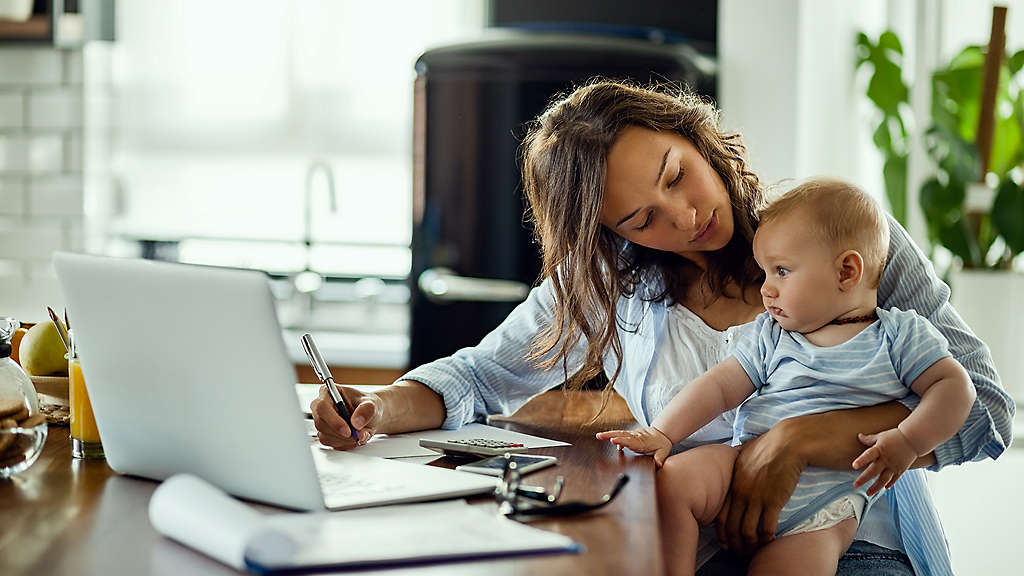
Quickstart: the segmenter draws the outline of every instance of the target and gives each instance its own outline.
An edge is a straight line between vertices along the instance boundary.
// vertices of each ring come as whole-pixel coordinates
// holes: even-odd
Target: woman
[[[762,278],[752,255],[751,243],[763,194],[757,178],[748,168],[740,135],[721,132],[716,108],[694,96],[601,81],[581,87],[554,103],[530,125],[523,147],[523,180],[544,260],[543,281],[518,308],[477,346],[412,370],[394,385],[373,395],[343,390],[354,409],[352,421],[362,443],[375,434],[460,425],[486,414],[511,413],[533,396],[566,380],[575,387],[603,371],[641,425],[648,425],[680,387],[723,359],[737,327],[764,311],[758,291]],[[863,449],[856,434],[892,428],[910,413],[908,406],[892,404],[787,419],[743,448],[735,466],[730,494],[718,520],[718,537],[731,551],[749,551],[770,537],[758,531],[763,519],[777,516],[806,465],[846,469]],[[967,422],[958,435],[915,464],[934,468],[999,455],[1010,442],[1013,403],[1000,387],[987,349],[966,327],[948,303],[948,288],[936,278],[930,265],[898,224],[890,220],[891,238],[888,263],[878,292],[879,306],[918,310],[949,340],[952,353],[968,370],[979,394]],[[895,574],[948,572],[947,550],[920,471],[911,471],[865,516],[856,541],[840,564],[839,574],[877,573],[882,565]],[[311,407],[321,442],[341,450],[354,445],[349,432],[324,391]],[[733,431],[730,419],[718,419],[681,444],[685,447],[728,439]],[[739,556],[718,553],[703,573],[744,573]],[[672,530],[663,529],[665,557],[671,562]],[[668,495],[659,492],[659,506],[671,506]],[[709,536],[704,556],[714,553]]]

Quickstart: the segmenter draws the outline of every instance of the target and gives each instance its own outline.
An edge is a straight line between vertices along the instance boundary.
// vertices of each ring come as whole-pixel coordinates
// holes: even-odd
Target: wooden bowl
[[[69,398],[69,378],[66,376],[30,376],[37,393],[55,397],[67,401]]]

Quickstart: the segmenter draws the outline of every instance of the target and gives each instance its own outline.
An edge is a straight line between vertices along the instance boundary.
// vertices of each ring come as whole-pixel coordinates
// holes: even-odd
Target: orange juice
[[[82,373],[81,364],[78,358],[74,358],[69,361],[70,387],[69,393],[70,409],[70,429],[71,437],[87,443],[100,443],[100,438]]]

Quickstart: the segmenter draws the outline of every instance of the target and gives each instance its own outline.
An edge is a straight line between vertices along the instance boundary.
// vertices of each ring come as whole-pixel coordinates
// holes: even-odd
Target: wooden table
[[[236,574],[232,569],[157,534],[147,521],[148,502],[157,482],[118,475],[103,461],[72,460],[66,428],[52,427],[43,452],[34,466],[12,480],[0,481],[0,574],[95,575],[122,574]],[[619,398],[600,424],[586,425],[598,402],[597,393],[587,392],[568,398],[561,392],[548,392],[534,400],[514,416],[494,423],[514,430],[571,442],[573,446],[535,450],[559,457],[559,466],[526,476],[527,483],[551,486],[559,473],[566,478],[564,499],[596,499],[611,487],[620,471],[628,473],[631,479],[615,501],[599,511],[576,517],[538,519],[532,525],[569,536],[586,547],[583,553],[439,564],[362,572],[369,574],[518,574],[632,574],[655,575],[663,573],[657,523],[652,459],[621,454],[608,444],[592,438],[594,429],[631,424]],[[473,501],[488,506],[493,500],[480,498]]]

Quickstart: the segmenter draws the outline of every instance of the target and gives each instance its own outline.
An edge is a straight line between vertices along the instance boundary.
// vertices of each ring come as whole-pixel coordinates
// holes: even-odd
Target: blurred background
[[[595,75],[685,84],[719,104],[724,126],[743,133],[752,165],[764,182],[780,186],[815,174],[856,181],[895,213],[953,288],[956,306],[991,345],[1007,387],[1016,395],[1024,372],[1013,320],[1024,317],[1019,253],[1024,242],[1024,193],[1020,189],[1022,99],[1018,75],[1024,62],[1024,2],[1004,2],[1002,80],[994,100],[995,131],[986,141],[978,127],[985,55],[994,35],[993,3],[946,0],[800,1],[431,0],[277,0],[257,3],[235,0],[120,1],[110,0],[4,0],[0,13],[0,313],[41,322],[46,305],[64,306],[50,263],[53,251],[66,250],[266,270],[277,298],[284,339],[298,367],[304,363],[297,335],[311,330],[340,381],[388,384],[405,369],[474,343],[508,314],[537,280],[539,259],[525,222],[515,155],[523,123],[538,113],[553,94]],[[1013,449],[997,464],[985,463],[937,474],[935,485],[960,574],[1017,573],[1023,557],[1010,538],[1023,510],[1011,472],[1024,466]],[[956,275],[984,270],[979,289]]]

